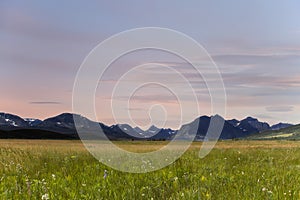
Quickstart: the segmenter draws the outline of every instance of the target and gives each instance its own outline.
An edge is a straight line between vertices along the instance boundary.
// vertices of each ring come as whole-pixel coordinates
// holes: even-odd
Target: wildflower
[[[265,188],[262,188],[263,193],[264,192],[267,191],[267,188],[263,187]]]
[[[106,179],[108,175],[108,171],[106,170],[104,170],[104,174],[103,178]]]
[[[43,185],[46,185],[47,183],[45,179],[42,179],[41,182]]]
[[[54,174],[52,174],[52,178],[55,180],[56,179],[56,175]]]
[[[27,179],[26,178],[27,190],[29,195],[31,195],[31,182]]]
[[[49,200],[50,198],[49,199],[49,194],[45,193],[47,194],[42,195],[42,200]]]
[[[86,184],[82,184],[83,187],[86,187]]]
[[[205,196],[208,198],[210,197],[210,194],[208,193],[207,192]]]

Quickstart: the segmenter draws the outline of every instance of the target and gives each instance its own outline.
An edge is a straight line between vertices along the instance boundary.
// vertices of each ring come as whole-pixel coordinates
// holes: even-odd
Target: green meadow
[[[86,151],[80,141],[40,140],[0,140],[0,199],[90,199],[184,199],[300,199],[300,142],[294,141],[223,141],[218,143],[215,148],[209,155],[201,160],[198,156],[201,143],[195,142],[181,158],[169,166],[161,170],[143,174],[135,174],[120,172],[112,169],[99,162]],[[132,151],[139,152],[152,151],[161,147],[167,143],[163,142],[115,142],[122,148]],[[107,170],[107,176],[104,178],[105,170]]]

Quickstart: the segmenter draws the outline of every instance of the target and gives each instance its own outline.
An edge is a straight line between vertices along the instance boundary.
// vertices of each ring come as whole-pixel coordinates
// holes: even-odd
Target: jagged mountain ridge
[[[43,120],[33,119],[23,119],[15,115],[8,114],[4,113],[0,113],[0,138],[26,138],[26,134],[29,134],[29,130],[34,130],[36,136],[35,138],[39,139],[40,137],[36,135],[37,130],[41,131],[41,135],[45,135],[47,136],[51,135],[51,139],[55,138],[53,134],[57,133],[59,138],[63,138],[60,134],[67,135],[67,138],[74,139],[78,139],[79,137],[78,133],[77,133],[74,121],[74,117],[82,123],[76,126],[86,132],[84,134],[99,132],[99,126],[101,127],[104,133],[108,138],[113,140],[132,139],[159,139],[164,140],[172,138],[170,137],[177,131],[170,129],[160,129],[154,126],[150,127],[148,130],[144,131],[142,129],[132,128],[130,125],[124,124],[108,126],[102,123],[94,122],[82,116],[75,114],[67,113],[63,113],[59,115]],[[8,136],[9,132],[11,132],[13,136]],[[32,138],[32,135],[28,135],[28,138]],[[91,138],[96,135],[90,134]],[[152,129],[155,127],[154,132]],[[103,135],[100,137],[104,137]]]
[[[67,135],[71,138],[78,139],[79,137],[76,130],[73,118],[75,117],[80,120],[79,129],[86,130],[86,134],[97,131],[97,126],[101,126],[104,133],[109,139],[117,140],[128,139],[134,139],[167,140],[171,140],[179,131],[182,139],[191,137],[191,130],[197,131],[195,140],[203,140],[205,137],[212,117],[206,116],[202,116],[190,123],[183,125],[178,131],[167,128],[162,129],[152,126],[147,130],[143,130],[138,127],[133,128],[127,124],[121,124],[109,126],[102,123],[94,122],[82,116],[76,114],[64,113],[44,120],[34,119],[23,119],[18,116],[6,113],[0,113],[0,131],[6,132],[1,136],[7,135],[9,131],[12,131],[17,138],[18,131],[23,134],[21,138],[26,138],[26,134],[30,134],[28,130],[38,130],[46,132],[46,137],[51,132],[51,138],[55,138],[54,133]],[[217,117],[225,122],[219,139],[229,139],[246,137],[252,134],[257,133],[275,128],[282,127],[286,128],[289,124],[280,124],[272,126],[265,122],[261,122],[257,119],[250,117],[248,117],[240,121],[235,119],[227,120],[224,119],[220,116]],[[58,138],[63,138],[60,134]],[[37,135],[37,131],[35,131],[35,135]]]
[[[13,128],[20,127],[26,127],[28,124],[24,119],[16,115],[1,112],[0,115],[0,123],[1,129],[5,129],[9,130]]]
[[[195,129],[197,129],[196,138],[196,140],[204,140],[207,134],[210,123],[213,117],[214,118],[221,122],[222,122],[223,128],[220,133],[220,135],[215,136],[211,138],[206,138],[209,139],[216,139],[215,137],[219,138],[220,139],[226,139],[243,138],[255,133],[259,133],[263,131],[271,129],[269,124],[265,122],[261,122],[254,118],[250,117],[248,117],[240,121],[235,119],[227,120],[218,115],[216,115],[211,117],[207,116],[202,116],[195,120],[189,124],[183,125],[179,131],[183,138],[187,137],[187,138],[195,133]],[[197,124],[198,122],[199,126],[197,127],[196,123]],[[212,129],[217,129],[213,127],[212,127]]]

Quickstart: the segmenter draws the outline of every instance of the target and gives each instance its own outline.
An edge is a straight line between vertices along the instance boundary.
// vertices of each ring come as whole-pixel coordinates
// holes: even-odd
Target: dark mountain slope
[[[246,139],[263,140],[277,139],[294,140],[300,140],[300,125],[295,125],[293,126],[289,126],[289,127],[278,130],[269,130],[259,133],[253,134]]]

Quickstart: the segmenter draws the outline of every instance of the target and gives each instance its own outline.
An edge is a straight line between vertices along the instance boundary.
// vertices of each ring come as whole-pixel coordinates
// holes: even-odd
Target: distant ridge
[[[280,123],[276,124],[272,126],[271,125],[271,130],[278,130],[292,126],[293,126],[293,124],[285,123]]]
[[[184,125],[178,130],[173,130],[169,128],[164,128],[162,129],[152,126],[147,130],[143,130],[138,127],[133,128],[127,124],[123,124],[108,126],[102,123],[92,121],[84,117],[77,114],[65,113],[43,120],[35,119],[24,119],[16,115],[1,112],[0,115],[0,138],[40,139],[79,139],[79,136],[76,130],[73,118],[74,116],[81,119],[80,129],[85,131],[87,135],[96,131],[95,127],[100,126],[104,132],[105,136],[112,140],[171,140],[178,132],[183,140],[192,137],[192,133],[196,131],[196,135],[195,140],[199,141],[204,140],[212,117],[206,116],[202,116],[190,123]],[[225,139],[246,138],[253,134],[259,134],[266,131],[273,130],[280,130],[292,126],[291,124],[281,123],[271,126],[265,122],[260,122],[257,118],[248,117],[240,121],[236,119],[226,120],[220,116],[216,115],[219,119],[224,121],[224,126],[219,139]]]

